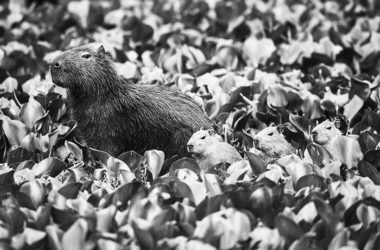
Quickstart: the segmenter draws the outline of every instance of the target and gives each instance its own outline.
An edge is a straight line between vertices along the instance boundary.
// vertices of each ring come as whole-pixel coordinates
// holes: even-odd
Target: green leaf
[[[301,131],[306,139],[309,139],[309,134],[310,120],[309,122],[306,118],[296,115],[290,114],[289,116],[289,120],[293,126],[294,126],[300,131]]]
[[[326,165],[332,161],[332,157],[330,152],[326,150],[326,148],[322,146],[315,143],[312,143],[307,146],[308,153],[313,161],[313,164],[318,165],[316,166],[322,167]]]
[[[112,228],[114,222],[114,218],[117,210],[116,206],[112,205],[108,207],[100,210],[96,212],[97,221],[96,228],[99,232],[109,232]]]
[[[313,174],[309,174],[311,175],[307,175],[303,176],[297,181],[295,189],[298,190],[299,190],[305,187],[310,187],[319,188],[323,190],[327,188],[327,186],[325,182],[323,177]]]
[[[46,192],[47,191],[43,184],[38,180],[33,180],[35,181],[31,181],[23,183],[20,188],[20,192],[25,193],[30,199],[34,206],[34,209],[36,209],[41,205],[42,205],[45,200]]]
[[[152,235],[149,231],[144,224],[144,221],[141,219],[135,219],[131,224],[134,231],[137,242],[138,242],[142,249],[150,250],[154,250],[156,244],[154,239]]]
[[[61,161],[54,157],[50,157],[45,159],[33,166],[31,170],[33,171],[36,177],[40,177],[44,175],[48,175],[52,177],[55,177],[60,173],[67,168],[67,164]]]
[[[127,151],[129,152],[125,152],[118,156],[118,159],[122,160],[124,162],[128,165],[131,170],[133,170],[139,167],[140,165],[141,160],[143,156],[139,154],[134,151]]]
[[[368,131],[365,131],[359,135],[358,141],[360,145],[362,152],[364,152],[364,153],[371,150],[375,150],[380,141],[380,135],[372,133]]]
[[[2,173],[0,175],[0,184],[13,184],[14,182],[14,171],[15,170],[11,169],[7,171],[2,171]]]
[[[169,172],[169,176],[176,176],[176,171],[180,169],[188,169],[192,171],[198,175],[196,176],[200,176],[200,170],[199,166],[194,159],[190,158],[182,158],[174,162],[170,168]]]
[[[29,134],[29,129],[22,122],[17,120],[13,120],[3,119],[2,126],[4,132],[8,140],[11,145],[21,145],[21,143],[24,137]]]
[[[369,206],[363,203],[359,205],[356,211],[356,213],[357,217],[362,224],[363,224],[364,228],[368,229],[371,225],[378,223],[380,220],[380,211],[376,208],[372,206]]]
[[[121,250],[126,249],[123,246],[115,241],[107,239],[98,239],[97,241],[97,245],[99,250]]]
[[[332,143],[334,150],[334,152],[336,152],[338,158],[342,163],[346,164],[349,169],[357,165],[358,161],[362,159],[363,157],[359,143],[355,140],[346,136],[337,136],[333,139]]]
[[[62,250],[61,243],[61,238],[63,233],[61,229],[55,224],[51,224],[53,225],[48,225],[45,230],[46,230],[48,241],[48,248],[54,250]]]
[[[158,176],[161,170],[162,166],[164,162],[165,156],[163,151],[155,150],[150,150],[145,152],[143,158],[142,157],[142,162],[146,162],[147,166],[149,170],[152,174],[154,180]]]
[[[376,167],[369,163],[365,161],[359,161],[358,166],[359,174],[364,177],[369,177],[376,185],[380,185],[380,174]]]
[[[36,152],[41,153],[48,152],[49,148],[49,136],[47,135],[43,135],[36,133],[31,132],[26,136],[23,139],[21,143],[21,146],[31,152]]]
[[[85,241],[88,230],[88,225],[85,219],[80,218],[75,221],[72,225],[62,236],[62,250],[83,250],[85,246]]]
[[[82,183],[81,183],[75,182],[77,183],[71,183],[67,184],[59,189],[58,192],[59,193],[65,197],[65,198],[70,199],[75,199],[77,196],[82,186]]]
[[[20,120],[30,129],[32,129],[35,124],[36,121],[40,119],[46,115],[46,113],[44,109],[41,104],[32,97],[29,100],[29,102],[23,105],[20,112]]]
[[[80,147],[74,143],[69,141],[65,141],[65,145],[68,150],[75,156],[78,161],[82,161],[83,159],[83,154],[82,149],[78,148]]]
[[[9,165],[16,163],[17,163],[32,159],[33,153],[21,147],[16,147],[18,148],[9,151],[7,161]]]
[[[253,153],[246,151],[245,150],[245,155],[247,156],[249,163],[252,169],[254,175],[259,175],[263,173],[266,169],[265,163],[263,159],[259,156]]]
[[[276,216],[275,221],[275,225],[281,235],[286,239],[287,243],[287,244],[291,244],[294,240],[299,239],[304,233],[300,226],[291,219],[283,215],[280,214]]]
[[[350,236],[350,231],[346,228],[344,228],[341,232],[337,233],[333,239],[331,241],[328,247],[328,250],[337,250],[343,248],[343,247],[348,245],[348,243]]]

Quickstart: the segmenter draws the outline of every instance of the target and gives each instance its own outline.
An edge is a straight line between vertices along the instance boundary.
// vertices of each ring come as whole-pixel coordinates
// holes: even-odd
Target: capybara
[[[67,89],[67,101],[72,119],[77,122],[81,138],[89,147],[104,151],[116,156],[126,151],[133,150],[141,154],[150,149],[155,149],[164,151],[166,158],[176,154],[183,156],[187,154],[186,145],[192,134],[201,128],[210,128],[214,125],[202,109],[193,99],[177,90],[163,86],[138,84],[129,82],[117,74],[112,60],[102,46],[87,45],[68,50],[56,57],[50,64],[50,69],[53,82],[57,85]]]
[[[283,156],[295,153],[296,149],[285,139],[284,135],[280,133],[277,127],[273,126],[268,127],[263,129],[254,136],[254,142],[255,146],[259,151],[259,155],[263,158],[266,163],[279,158]],[[255,152],[254,150],[250,152]]]
[[[195,159],[199,165],[202,170],[207,171],[214,166],[219,163],[226,162],[230,164],[242,160],[242,158],[238,151],[231,145],[227,143],[222,141],[220,136],[216,134],[214,130],[210,129],[208,130],[201,130],[194,133],[190,139],[187,144],[188,151]]]

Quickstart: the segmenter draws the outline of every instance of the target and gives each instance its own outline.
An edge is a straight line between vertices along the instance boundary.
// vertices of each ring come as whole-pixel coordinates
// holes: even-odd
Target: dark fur
[[[98,50],[83,46],[65,52],[51,62],[51,71],[53,82],[68,89],[68,103],[73,119],[77,121],[79,130],[85,142],[91,147],[108,152],[115,156],[130,149],[142,154],[145,150],[156,149],[164,151],[167,157],[175,154],[186,155],[186,144],[193,133],[201,128],[208,128],[214,125],[199,106],[188,96],[178,91],[160,86],[133,84],[127,82],[117,75],[112,62],[101,46]],[[92,56],[86,59],[81,56],[87,52]],[[53,68],[57,62],[61,65],[60,69]]]

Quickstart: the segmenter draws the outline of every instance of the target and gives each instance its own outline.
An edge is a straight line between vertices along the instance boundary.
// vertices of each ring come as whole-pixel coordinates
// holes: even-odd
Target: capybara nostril
[[[194,147],[193,145],[189,144],[187,146],[187,150],[188,152],[192,152],[192,151]]]
[[[313,137],[315,137],[319,134],[318,133],[317,131],[313,131],[311,132]]]

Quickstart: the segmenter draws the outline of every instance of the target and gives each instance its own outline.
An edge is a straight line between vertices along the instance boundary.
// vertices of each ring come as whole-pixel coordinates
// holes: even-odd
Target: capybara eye
[[[207,136],[203,136],[199,139],[205,139],[206,137]]]
[[[328,130],[331,130],[333,128],[330,126],[325,128]]]
[[[273,134],[273,132],[272,132],[268,134],[268,136],[272,136]]]
[[[83,53],[82,58],[86,58],[86,59],[91,57],[92,56],[88,53],[85,54],[84,55]]]

